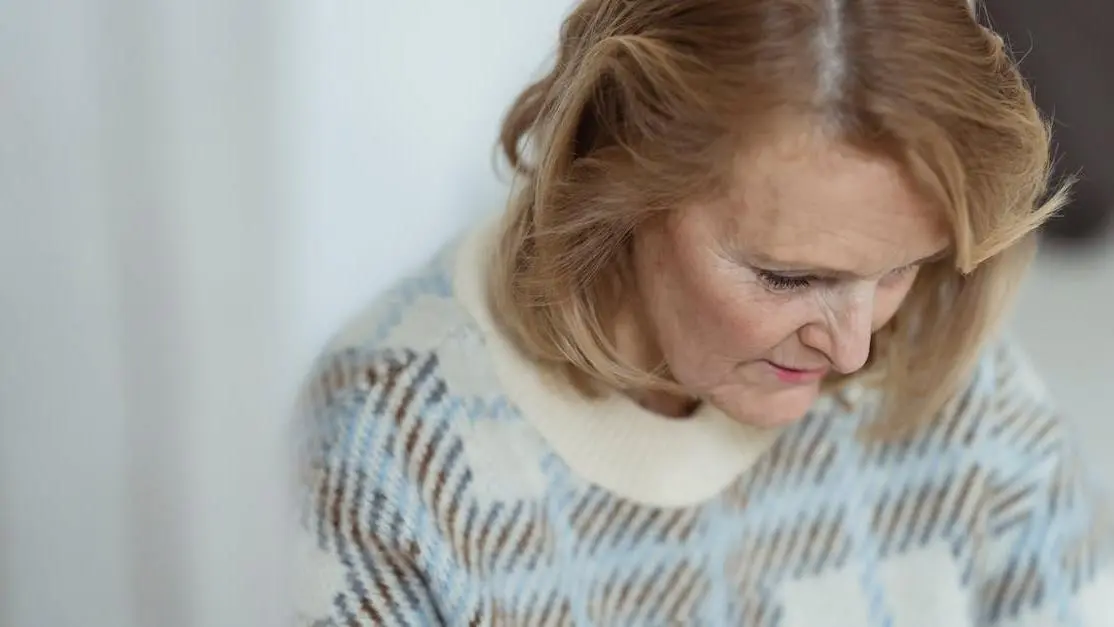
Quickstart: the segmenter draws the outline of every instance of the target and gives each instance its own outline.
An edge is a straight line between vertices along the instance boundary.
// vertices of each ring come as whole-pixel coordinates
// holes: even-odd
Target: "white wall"
[[[92,166],[98,157],[98,115],[89,108],[95,97],[97,65],[89,50],[96,45],[83,23],[91,17],[75,6],[66,20],[50,23],[45,7],[22,5],[0,8],[0,184],[0,624],[5,626],[90,624],[131,626],[135,598],[129,580],[133,552],[129,539],[125,401],[119,313],[116,255],[104,244],[111,231],[96,197],[100,181]]]
[[[362,0],[257,3],[246,0],[62,0],[0,4],[0,412],[0,626],[111,627],[283,624],[287,450],[287,409],[307,363],[342,320],[480,213],[497,209],[505,196],[490,165],[498,118],[518,88],[545,60],[567,0],[532,1]]]
[[[500,208],[506,191],[495,175],[492,158],[500,118],[518,91],[543,67],[556,43],[556,29],[572,0],[473,0],[467,3],[444,0],[341,0],[317,3],[305,27],[300,114],[308,123],[300,126],[300,173],[306,175],[298,256],[290,275],[299,275],[305,299],[301,311],[303,346],[317,346],[365,301],[404,271],[427,258],[441,243],[479,215]]]
[[[261,11],[235,0],[152,3],[139,0],[5,3],[0,9],[0,373],[0,626],[112,627],[282,624],[285,489],[286,419],[298,353],[289,339],[292,284],[276,273],[291,224],[281,171],[286,157],[275,103],[283,96],[274,61],[287,10]]]

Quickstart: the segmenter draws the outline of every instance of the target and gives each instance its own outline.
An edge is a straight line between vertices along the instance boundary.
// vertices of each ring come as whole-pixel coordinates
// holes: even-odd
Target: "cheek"
[[[762,286],[731,276],[725,277],[712,272],[700,281],[694,283],[687,304],[691,312],[688,332],[699,337],[699,349],[709,354],[722,356],[735,362],[761,358],[794,334],[799,327],[798,320],[803,317],[807,304],[770,295]]]
[[[678,377],[687,374],[698,380],[711,377],[725,368],[733,368],[742,362],[760,359],[795,333],[802,319],[807,316],[808,303],[772,295],[750,279],[744,270],[719,257],[707,245],[680,237],[642,248],[647,254],[638,263],[640,288],[651,297],[644,303],[655,328],[657,345]]]

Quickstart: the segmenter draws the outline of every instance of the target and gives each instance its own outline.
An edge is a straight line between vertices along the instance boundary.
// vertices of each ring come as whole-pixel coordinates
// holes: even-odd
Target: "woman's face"
[[[921,264],[945,253],[950,234],[939,213],[914,192],[897,164],[804,133],[790,136],[740,161],[735,190],[721,201],[684,207],[669,218],[638,232],[634,242],[634,264],[639,293],[640,336],[648,339],[639,353],[664,359],[678,382],[738,420],[761,426],[779,426],[802,418],[817,397],[821,381],[828,373],[852,373],[865,366],[873,333],[891,319],[910,290]]]

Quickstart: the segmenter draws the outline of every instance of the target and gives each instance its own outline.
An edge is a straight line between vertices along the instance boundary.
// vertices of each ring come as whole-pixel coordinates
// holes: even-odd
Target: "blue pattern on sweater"
[[[938,420],[907,440],[885,445],[861,442],[854,434],[863,416],[831,406],[819,409],[786,431],[762,459],[716,498],[686,509],[637,504],[589,483],[568,468],[497,386],[483,394],[459,393],[454,373],[445,370],[440,351],[453,342],[470,347],[473,368],[486,369],[482,335],[454,301],[448,252],[377,302],[369,335],[324,356],[310,386],[305,526],[312,533],[319,560],[305,569],[336,570],[328,601],[304,614],[317,625],[797,625],[803,603],[831,603],[833,625],[861,608],[870,627],[908,624],[911,611],[922,612],[925,625],[962,616],[967,624],[1075,624],[1100,595],[1082,596],[1091,586],[1108,585],[1109,539],[1058,417],[1039,391],[1030,390],[1026,362],[1005,343],[990,348],[971,383]],[[405,318],[432,301],[445,310],[441,325],[430,328],[432,350],[392,343],[392,333]],[[505,462],[470,455],[487,441],[514,442]],[[541,490],[526,480],[525,458],[545,480]],[[505,474],[495,488],[476,479],[490,476],[490,466]],[[940,590],[938,605],[922,603],[924,587]],[[920,564],[947,565],[937,572],[906,572]],[[822,599],[801,594],[797,583],[821,591]],[[951,593],[964,595],[963,607],[950,606]]]

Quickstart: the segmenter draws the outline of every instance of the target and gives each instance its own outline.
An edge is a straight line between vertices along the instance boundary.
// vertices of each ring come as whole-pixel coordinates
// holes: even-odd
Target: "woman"
[[[1032,253],[1032,232],[1064,199],[1059,193],[1043,204],[1048,168],[1048,132],[1000,39],[978,23],[964,0],[584,0],[564,22],[555,68],[519,96],[506,119],[501,141],[520,186],[502,221],[478,227],[384,297],[338,338],[322,360],[308,395],[313,427],[307,458],[303,619],[318,625],[1010,625],[1114,625],[1109,542],[1057,413],[1024,359],[994,331]]]

